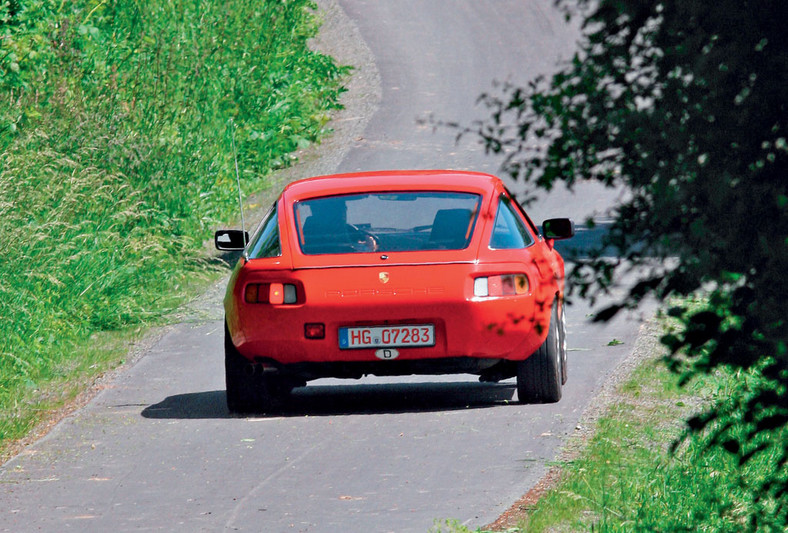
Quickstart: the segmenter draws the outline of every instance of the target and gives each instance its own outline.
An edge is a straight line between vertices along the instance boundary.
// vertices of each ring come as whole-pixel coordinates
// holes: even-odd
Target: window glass
[[[520,205],[515,202],[514,201],[512,206],[515,211],[519,212],[520,216],[524,218],[528,226],[531,231],[532,235],[540,235],[540,230],[534,223],[528,215],[522,208]],[[509,197],[512,198],[516,198],[507,188],[506,190]]]
[[[411,192],[376,193],[324,197],[301,201],[295,204],[294,209],[297,222],[301,250],[306,254],[323,254],[435,250],[457,250],[466,248],[470,243],[476,223],[481,199],[480,195],[470,193],[415,191]]]
[[[512,200],[505,196],[501,196],[499,202],[489,248],[496,249],[516,249],[528,247],[534,242],[523,221],[512,202]]]
[[[264,218],[252,238],[248,248],[250,250],[248,256],[250,259],[259,258],[276,257],[281,255],[281,248],[279,235],[278,220],[276,205],[274,205]]]

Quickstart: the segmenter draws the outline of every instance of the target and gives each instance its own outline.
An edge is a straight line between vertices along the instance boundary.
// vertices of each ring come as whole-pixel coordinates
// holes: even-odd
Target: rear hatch
[[[477,258],[479,240],[477,236],[482,225],[481,210],[483,195],[471,192],[441,191],[398,191],[394,192],[371,192],[309,198],[295,202],[287,214],[290,251],[294,269],[358,267],[362,266],[387,268],[402,265],[432,265],[474,262]]]

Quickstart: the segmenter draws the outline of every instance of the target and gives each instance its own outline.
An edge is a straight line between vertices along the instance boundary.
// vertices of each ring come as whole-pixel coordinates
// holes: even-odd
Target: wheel
[[[523,403],[555,403],[561,399],[563,378],[562,373],[563,358],[561,327],[557,309],[557,299],[552,308],[547,338],[540,348],[528,358],[517,363],[517,389],[519,401]]]
[[[238,352],[233,343],[225,323],[225,366],[227,406],[231,413],[255,413],[266,412],[281,406],[285,398],[293,388],[282,380],[269,376],[265,376],[260,372],[255,372],[249,361]]]

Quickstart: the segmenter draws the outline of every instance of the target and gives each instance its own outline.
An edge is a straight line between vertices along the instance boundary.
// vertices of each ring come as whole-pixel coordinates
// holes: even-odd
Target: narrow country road
[[[232,417],[225,408],[220,288],[205,295],[183,322],[171,328],[90,402],[57,425],[49,434],[0,468],[0,531],[70,531],[427,532],[437,520],[453,519],[472,528],[489,524],[538,481],[573,430],[591,398],[633,347],[641,323],[625,316],[603,326],[587,323],[588,307],[579,301],[568,310],[569,378],[561,403],[550,405],[518,405],[513,381],[482,385],[472,376],[371,378],[355,381],[320,380],[294,392],[292,407],[283,415],[267,417]],[[433,130],[418,120],[429,117],[466,123],[484,115],[474,102],[496,80],[522,81],[553,70],[557,60],[570,58],[579,31],[552,8],[553,0],[321,0],[328,14],[322,44],[361,62],[347,108],[336,120],[337,135],[287,174],[293,178],[315,173],[393,168],[456,168],[496,172],[499,163],[471,143],[455,144],[453,131]],[[529,209],[536,221],[551,216],[570,216],[579,221],[612,203],[615,192],[589,188],[577,193],[557,190]]]

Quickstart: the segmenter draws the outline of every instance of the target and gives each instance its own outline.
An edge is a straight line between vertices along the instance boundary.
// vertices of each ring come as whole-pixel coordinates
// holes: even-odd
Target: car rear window
[[[419,192],[377,193],[359,194],[316,198],[297,202],[294,207],[298,230],[300,248],[305,255],[322,254],[464,249],[469,245],[477,220],[481,198],[479,194],[452,192]]]

